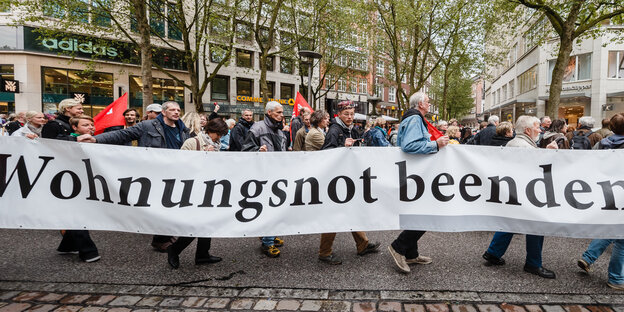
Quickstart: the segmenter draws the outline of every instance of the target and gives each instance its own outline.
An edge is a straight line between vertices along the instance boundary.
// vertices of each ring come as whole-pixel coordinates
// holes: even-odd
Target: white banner
[[[624,238],[624,185],[623,150],[593,151],[550,150],[451,145],[432,155],[409,155],[396,148],[340,148],[326,151],[262,153],[254,152],[205,152],[142,148],[9,137],[0,137],[0,228],[33,229],[91,229],[180,236],[235,237],[353,231],[412,229],[450,232],[486,230],[585,238]]]

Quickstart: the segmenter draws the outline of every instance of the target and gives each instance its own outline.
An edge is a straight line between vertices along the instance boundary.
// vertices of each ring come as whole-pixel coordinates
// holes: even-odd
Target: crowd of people
[[[252,110],[244,110],[238,121],[222,118],[218,115],[219,108],[216,104],[210,115],[189,112],[182,116],[179,104],[172,101],[147,106],[143,117],[134,109],[128,109],[122,113],[126,124],[106,129],[102,134],[94,135],[95,127],[93,119],[84,115],[82,105],[74,99],[65,99],[59,103],[58,114],[52,118],[40,112],[31,111],[17,114],[10,122],[2,116],[3,133],[32,139],[43,138],[91,143],[129,145],[143,147],[207,151],[262,152],[313,151],[346,147],[369,146],[398,146],[403,152],[413,154],[433,154],[450,144],[460,144],[530,148],[565,149],[620,149],[624,147],[624,113],[615,114],[612,118],[603,120],[601,129],[594,131],[594,118],[587,116],[579,118],[578,129],[573,129],[562,119],[552,120],[548,117],[520,116],[515,123],[501,122],[494,114],[476,130],[460,126],[457,120],[440,121],[435,125],[443,135],[432,141],[426,118],[430,104],[427,94],[418,91],[409,98],[409,109],[404,114],[400,123],[390,125],[384,118],[377,118],[365,125],[354,125],[355,107],[351,101],[340,102],[337,107],[337,114],[332,118],[326,111],[303,108],[298,116],[293,116],[290,125],[285,122],[283,105],[273,101],[266,104],[264,118],[255,122]],[[624,239],[597,239],[592,241],[586,251],[578,261],[578,266],[589,273],[593,264],[609,245],[613,244],[607,284],[612,288],[624,290]],[[411,264],[429,264],[434,260],[418,253],[418,244],[425,231],[405,230],[387,247],[398,272],[409,273]],[[62,254],[77,254],[84,262],[93,262],[101,259],[97,248],[87,230],[66,230],[56,251]],[[556,278],[555,272],[543,267],[541,257],[544,236],[526,235],[526,257],[524,271],[545,278]],[[176,270],[180,265],[179,255],[195,238],[154,235],[151,244],[155,250],[166,253],[169,265]],[[503,257],[514,234],[497,231],[483,256],[488,265],[505,265]],[[322,262],[335,265],[341,264],[343,259],[331,249],[337,233],[325,233],[321,235],[318,258]],[[223,259],[210,253],[211,238],[198,238],[195,256],[195,264],[216,263]],[[365,232],[352,232],[358,255],[363,256],[380,251],[380,242],[370,242]],[[275,236],[260,237],[261,250],[268,257],[278,257],[285,240]]]

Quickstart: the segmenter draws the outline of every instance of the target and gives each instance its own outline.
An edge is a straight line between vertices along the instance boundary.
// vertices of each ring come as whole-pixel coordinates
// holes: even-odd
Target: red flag
[[[114,126],[121,126],[125,125],[125,119],[122,113],[128,108],[128,97],[126,93],[120,97],[108,106],[94,117],[95,127],[96,128],[95,133],[96,135],[101,133],[107,128]]]
[[[431,124],[430,125],[429,121],[425,119],[427,126],[428,131],[431,135],[430,141],[434,141],[443,136],[444,136],[444,134]]]
[[[310,106],[302,95],[298,92],[297,93],[293,110],[293,118],[299,115],[299,112],[301,108],[306,107],[311,111],[309,112],[314,112],[314,111]]]

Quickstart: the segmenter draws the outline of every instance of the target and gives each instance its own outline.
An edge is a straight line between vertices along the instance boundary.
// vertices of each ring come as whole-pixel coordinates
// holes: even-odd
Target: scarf
[[[282,122],[279,122],[273,119],[267,114],[265,114],[265,122],[270,129],[274,131],[282,130],[283,126]]]
[[[346,125],[339,117],[335,119],[336,123],[342,127],[342,128],[350,130],[348,131],[350,132],[353,128],[353,124],[349,125],[351,126],[346,126]]]
[[[38,136],[41,137],[41,134],[43,126],[41,126],[38,128],[28,122],[24,125],[28,127],[28,129]]]
[[[173,130],[178,132],[178,136],[174,135],[170,130],[171,127],[167,125],[164,121],[163,115],[159,114],[156,118],[161,124],[163,128],[163,131],[165,135],[165,141],[167,149],[180,149],[183,143],[182,141],[183,137],[184,129],[184,124],[179,120],[176,121],[176,126]]]

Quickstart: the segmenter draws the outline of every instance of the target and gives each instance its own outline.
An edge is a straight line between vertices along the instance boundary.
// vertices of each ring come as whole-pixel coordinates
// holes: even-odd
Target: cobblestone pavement
[[[376,291],[271,288],[251,288],[159,286],[115,284],[63,283],[0,281],[0,312],[20,312],[24,311],[43,312],[152,312],[160,311],[171,312],[236,311],[355,311],[472,312],[624,312],[624,294],[600,295],[527,294],[519,293],[465,292],[425,291]]]

